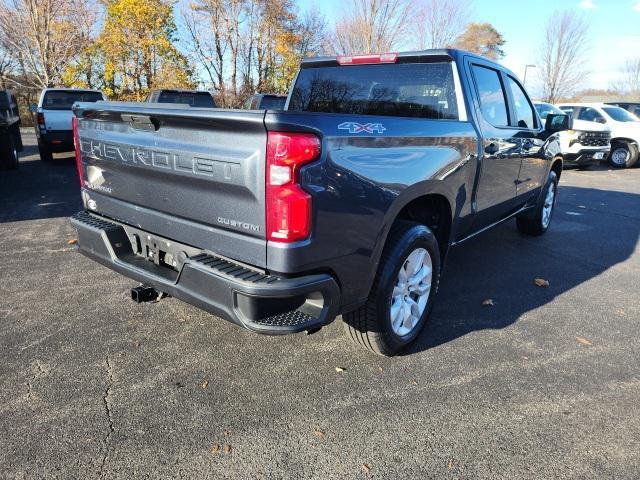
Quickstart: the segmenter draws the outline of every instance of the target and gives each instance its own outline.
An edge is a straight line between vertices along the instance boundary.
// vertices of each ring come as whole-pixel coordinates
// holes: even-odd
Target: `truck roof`
[[[463,57],[472,57],[491,64],[517,78],[517,75],[503,65],[492,60],[474,53],[459,49],[449,48],[443,49],[430,49],[415,51],[398,52],[393,54],[397,55],[396,63],[419,62],[451,61],[460,62]],[[308,57],[301,62],[300,69],[328,66],[335,66],[339,65],[339,57],[352,57],[348,55],[341,56],[332,56]],[[360,56],[353,54],[354,57]]]
[[[150,93],[163,92],[189,93],[204,93],[212,95],[211,94],[211,92],[207,90],[200,90],[186,89],[170,88],[167,88],[163,89],[155,89],[150,91]]]
[[[57,91],[72,91],[87,92],[104,93],[100,90],[87,88],[71,88],[65,87],[61,88],[57,88],[49,87],[51,88],[46,88],[42,90],[42,92]]]

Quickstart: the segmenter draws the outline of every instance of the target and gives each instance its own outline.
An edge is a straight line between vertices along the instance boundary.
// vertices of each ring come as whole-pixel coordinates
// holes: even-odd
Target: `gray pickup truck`
[[[18,153],[23,150],[22,140],[20,130],[21,121],[16,97],[10,91],[0,91],[0,169],[14,169],[18,167],[19,163]]]
[[[173,105],[98,102],[76,104],[74,127],[84,209],[72,217],[81,253],[143,284],[131,291],[135,301],[153,300],[166,293],[258,333],[273,334],[315,331],[341,314],[351,338],[376,353],[393,356],[414,341],[424,326],[433,305],[448,249],[514,216],[521,233],[542,235],[551,223],[562,166],[556,132],[571,127],[567,115],[549,115],[544,126],[520,81],[512,72],[484,58],[456,50],[433,50],[409,53],[305,59],[289,95],[285,112],[189,108]]]

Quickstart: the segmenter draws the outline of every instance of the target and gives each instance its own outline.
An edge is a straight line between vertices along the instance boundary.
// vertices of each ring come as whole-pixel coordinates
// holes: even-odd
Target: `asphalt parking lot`
[[[452,251],[433,316],[416,347],[404,356],[388,359],[370,354],[347,341],[340,319],[314,336],[259,337],[174,299],[139,305],[128,300],[131,281],[79,255],[67,242],[75,236],[67,217],[80,208],[74,158],[63,155],[50,164],[40,163],[31,133],[18,171],[0,173],[0,478],[303,478],[506,478],[601,478],[638,479],[640,468],[640,168],[624,171],[565,171],[562,177],[558,211],[548,235],[535,239],[520,236],[512,221]],[[549,280],[549,288],[534,286],[534,278]],[[489,298],[494,306],[481,306]]]

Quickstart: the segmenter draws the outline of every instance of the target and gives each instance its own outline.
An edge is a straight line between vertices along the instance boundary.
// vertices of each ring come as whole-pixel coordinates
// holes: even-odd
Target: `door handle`
[[[490,155],[494,155],[499,152],[499,148],[497,144],[492,142],[484,148],[485,152],[486,153]]]

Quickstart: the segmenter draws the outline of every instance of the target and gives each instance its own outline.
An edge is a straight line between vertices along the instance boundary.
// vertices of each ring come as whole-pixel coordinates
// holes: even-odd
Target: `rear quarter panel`
[[[343,311],[367,297],[390,228],[400,210],[412,200],[426,194],[440,194],[449,201],[454,219],[452,229],[462,228],[471,215],[471,202],[477,169],[478,135],[472,124],[468,122],[328,114],[286,112],[282,114],[268,112],[265,118],[267,130],[300,130],[315,131],[322,139],[322,155],[320,160],[301,169],[301,183],[313,196],[313,230],[310,240],[291,245],[267,243],[267,267],[274,272],[329,271],[337,276],[343,292]],[[345,127],[349,122],[370,126],[357,134]]]

